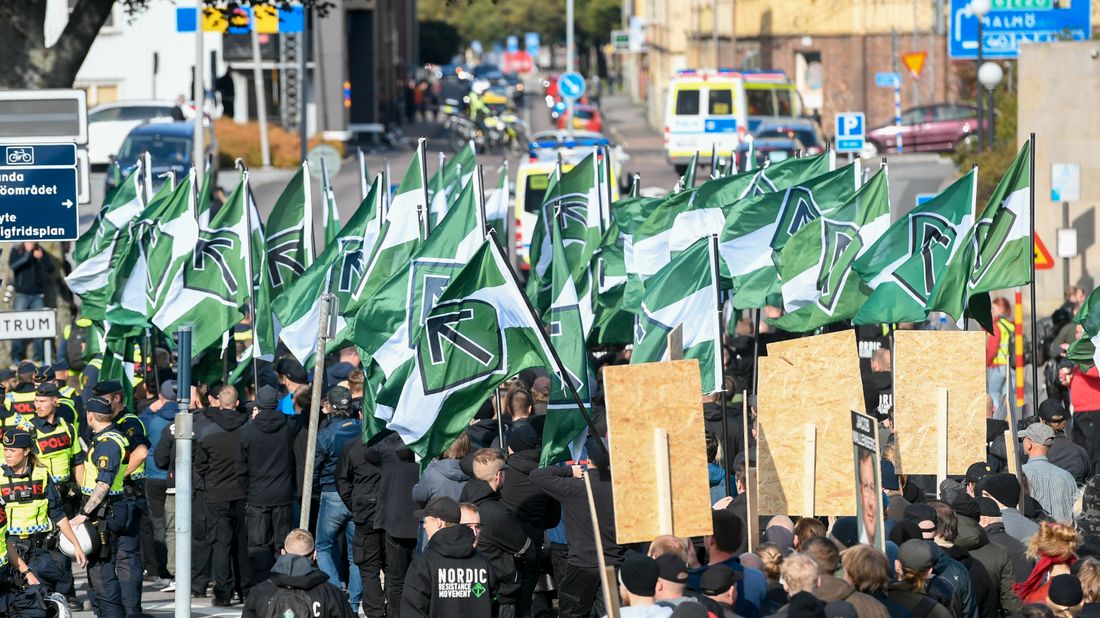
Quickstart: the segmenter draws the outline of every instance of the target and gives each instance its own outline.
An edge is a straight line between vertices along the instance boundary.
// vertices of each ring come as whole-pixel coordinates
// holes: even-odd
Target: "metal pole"
[[[174,618],[190,618],[191,595],[192,532],[191,528],[192,510],[192,430],[193,415],[190,411],[191,369],[191,326],[181,326],[178,331],[178,401],[179,411],[174,419],[176,499],[176,552],[175,571],[177,587],[174,596]]]
[[[307,447],[304,465],[301,511],[299,527],[308,530],[312,496],[315,454],[321,403],[325,367],[324,357],[326,341],[331,337],[330,315],[333,315],[333,305],[336,297],[328,292],[321,296],[320,317],[318,328],[318,338],[315,353],[310,415],[308,429]]]
[[[1037,410],[1039,405],[1038,396],[1039,383],[1038,378],[1038,345],[1039,347],[1037,324],[1036,279],[1034,259],[1029,260],[1031,273],[1030,296],[1030,310],[1031,336],[1033,349],[1032,366],[1033,410]],[[1030,147],[1029,182],[1029,209],[1031,240],[1032,247],[1035,247],[1035,163],[1036,151],[1035,132],[1029,134]],[[1015,425],[1011,428],[1015,431]]]
[[[757,395],[758,383],[758,374],[759,344],[759,325],[761,314],[761,309],[754,309],[753,314],[753,388],[752,392],[754,397]]]
[[[44,363],[47,367],[53,364],[53,338],[47,338],[43,340],[43,349]]]
[[[982,89],[980,82],[976,78],[976,83],[977,93],[976,97],[978,125],[977,129],[978,133],[978,151],[981,152],[984,148],[983,110]],[[983,61],[983,17],[978,16],[977,37],[976,75]]]
[[[367,173],[368,172],[364,154],[362,148],[358,148],[357,150],[361,195],[361,201],[365,200],[369,192],[369,185]]]
[[[995,89],[990,89],[988,92],[989,123],[988,138],[988,142],[990,150],[995,149]]]
[[[248,178],[248,171],[242,160],[238,158],[237,162],[242,171],[246,189],[246,224],[248,232],[246,237],[248,245],[246,252],[246,266],[250,289],[248,299],[248,310],[250,315],[252,347],[251,356],[253,379],[253,392],[258,393],[259,384],[258,373],[258,359],[261,355],[259,347],[259,335],[257,327],[258,316],[256,312],[255,295],[257,286],[252,243],[253,225],[260,226],[259,221],[253,222],[254,211],[253,207],[254,203]]]
[[[260,48],[258,34],[255,27],[250,27],[251,31],[250,35],[251,39],[252,59],[253,66],[252,73],[260,136],[261,160],[263,168],[269,168],[271,164],[270,147],[269,142],[266,105],[267,101],[263,83]]]
[[[903,138],[900,130],[901,126],[901,78],[898,69],[898,34],[896,30],[892,28],[892,54],[893,62],[892,66],[896,78],[894,90],[894,102],[895,114],[894,119],[896,131],[896,145],[898,154],[903,154]]]
[[[495,396],[498,436],[498,438],[501,450],[507,453],[507,445],[505,439],[503,423],[503,412],[504,414],[499,386],[495,391]]]
[[[313,25],[311,3],[303,6],[304,16],[304,25],[302,35],[300,54],[300,72],[299,76],[300,84],[299,94],[300,98],[300,116],[299,120],[300,148],[300,157],[302,161],[306,161],[308,149],[308,134],[307,119],[308,99],[307,94],[309,82],[307,75],[307,64],[311,42],[311,32]]]
[[[712,36],[713,52],[713,65],[715,69],[720,68],[719,51],[718,26],[718,0],[712,0],[711,5]]]
[[[575,35],[574,29],[575,23],[574,0],[566,0],[566,71],[571,72],[575,72],[575,51],[574,47]],[[572,139],[573,133],[573,122],[575,101],[572,99],[566,99],[567,109],[565,126],[568,134]]]
[[[195,41],[195,61],[193,73],[193,97],[195,109],[192,163],[193,167],[201,178],[204,171],[205,157],[204,134],[204,100],[203,67],[204,63],[203,50],[203,31],[204,3],[198,2],[196,9],[197,15]]]

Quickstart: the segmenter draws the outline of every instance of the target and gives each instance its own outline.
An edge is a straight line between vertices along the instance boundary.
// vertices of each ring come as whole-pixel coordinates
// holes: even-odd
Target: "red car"
[[[597,106],[589,104],[579,103],[574,106],[573,123],[573,129],[600,132],[602,131],[602,118]],[[556,127],[561,130],[565,130],[565,114],[563,113],[556,117]]]
[[[895,127],[892,121],[867,132],[863,157],[869,157],[886,152],[897,152],[897,134],[902,136],[903,152],[929,151],[934,152],[952,151],[961,146],[970,146],[977,141],[978,120],[976,107],[959,104],[935,104],[909,109],[902,113],[900,127]]]

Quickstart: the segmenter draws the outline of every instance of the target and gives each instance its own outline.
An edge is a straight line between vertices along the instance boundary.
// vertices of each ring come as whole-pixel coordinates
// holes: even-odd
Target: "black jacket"
[[[1065,432],[1058,432],[1046,455],[1051,463],[1071,473],[1079,486],[1084,484],[1091,475],[1092,464],[1087,451],[1066,437]]]
[[[337,462],[335,477],[336,489],[345,505],[350,511],[357,526],[369,526],[373,528],[376,514],[381,474],[381,470],[366,460],[367,445],[361,441],[354,441],[341,455]]]
[[[412,499],[412,489],[419,479],[419,466],[416,462],[413,453],[403,442],[397,432],[390,431],[375,436],[365,454],[366,461],[380,468],[379,501],[373,526],[384,531],[394,538],[414,539],[418,537],[419,523],[411,514],[420,507]]]
[[[346,596],[339,588],[328,581],[328,576],[318,569],[307,557],[290,554],[280,556],[271,570],[270,578],[254,587],[249,594],[243,608],[242,618],[264,618],[268,613],[268,605],[274,598],[279,588],[291,588],[305,591],[315,607],[314,616],[318,618],[350,618],[354,616]]]
[[[168,471],[168,488],[175,488],[175,442],[174,435],[175,421],[163,428],[161,435],[153,454],[154,461],[157,466]],[[213,416],[214,408],[203,408],[192,412],[192,437],[197,436],[207,424],[213,424]],[[192,489],[196,491],[203,491],[203,479],[193,465],[192,470]],[[86,424],[82,424],[82,431]]]
[[[977,615],[981,618],[997,618],[1000,605],[997,586],[982,563],[970,555],[968,551],[957,545],[941,548],[946,554],[961,564],[968,570],[971,590],[977,611]]]
[[[518,569],[516,567],[516,559],[533,559],[533,543],[526,533],[520,520],[501,501],[500,493],[496,491],[486,482],[475,478],[466,483],[461,496],[461,501],[472,503],[478,507],[481,524],[481,533],[478,540],[478,547],[492,563],[498,586],[498,593],[505,601],[512,600],[519,587]]]
[[[424,552],[412,562],[405,576],[400,615],[407,618],[417,617],[432,618],[479,618],[492,615],[492,602],[496,587],[490,560],[473,548],[474,534],[467,526],[455,525],[438,531],[428,540]]]
[[[530,478],[533,485],[560,503],[569,545],[568,565],[587,568],[599,568],[595,550],[595,541],[584,480],[573,478],[571,467],[557,467],[539,468],[531,473]],[[618,566],[622,561],[625,549],[616,543],[611,477],[607,471],[593,471],[590,477],[603,547],[605,560],[608,566]]]
[[[1027,547],[1019,540],[1007,534],[1003,523],[997,522],[984,527],[990,541],[1002,547],[1008,552],[1013,574],[1013,578],[1016,583],[1025,582],[1033,568],[1033,560],[1026,555]]]
[[[55,267],[52,256],[44,251],[41,259],[33,257],[33,250],[26,250],[22,243],[15,243],[9,257],[9,264],[13,272],[15,292],[25,294],[43,294]]]
[[[235,465],[239,448],[239,439],[242,428],[248,420],[248,416],[236,410],[216,409],[212,415],[213,422],[204,424],[200,431],[195,432],[194,445],[194,471],[204,482],[207,502],[217,503],[237,500],[245,497],[238,479]]]
[[[525,531],[533,543],[541,544],[545,530],[555,528],[561,520],[561,509],[558,503],[533,485],[530,480],[530,474],[539,467],[540,449],[531,449],[514,453],[508,459],[508,466],[500,492],[501,501],[522,523]]]
[[[726,408],[725,422],[728,444],[723,442],[722,405],[716,401],[703,404],[704,425],[705,430],[711,432],[722,448],[724,455],[724,461],[728,462],[727,470],[731,477],[734,473],[734,462],[737,455],[744,451],[743,428],[743,416],[740,404],[727,403]]]
[[[286,506],[295,502],[295,459],[293,445],[299,430],[298,423],[290,417],[275,409],[263,409],[240,430],[240,441],[236,467],[238,477],[248,505],[258,507]]]

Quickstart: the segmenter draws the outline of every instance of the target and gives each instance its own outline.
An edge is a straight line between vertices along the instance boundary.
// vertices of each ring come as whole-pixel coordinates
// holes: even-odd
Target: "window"
[[[953,105],[944,105],[935,107],[935,119],[941,121],[975,119],[976,117],[976,110],[965,106]]]
[[[533,213],[538,212],[542,205],[545,194],[549,181],[549,174],[533,174],[527,176],[524,194],[524,211]]]
[[[143,152],[148,151],[154,164],[185,164],[190,160],[191,140],[179,137],[168,137],[160,135],[141,135],[128,137],[125,141],[118,158],[122,160],[133,160],[139,157]]]
[[[732,91],[727,89],[721,90],[712,90],[709,92],[708,113],[711,115],[729,115],[733,113],[732,100]]]
[[[679,90],[677,93],[675,111],[675,115],[698,115],[700,111],[700,90]]]
[[[155,119],[172,117],[172,108],[156,106],[129,106],[120,108],[121,112],[121,120],[135,121],[133,120],[144,121]]]
[[[748,115],[753,116],[769,116],[774,115],[774,104],[771,90],[746,89],[746,95],[748,107]]]
[[[907,111],[901,115],[901,124],[906,126],[919,124],[927,121],[926,114],[926,110],[923,108],[915,108]]]
[[[117,121],[121,119],[121,108],[116,107],[112,107],[91,112],[88,119],[89,123],[104,122]]]
[[[794,116],[791,97],[792,91],[785,89],[775,89],[776,107],[776,115],[778,116],[789,117]]]

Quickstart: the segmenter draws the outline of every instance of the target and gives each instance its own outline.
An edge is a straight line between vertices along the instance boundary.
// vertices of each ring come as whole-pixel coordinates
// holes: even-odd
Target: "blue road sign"
[[[915,196],[915,206],[919,207],[920,206],[936,197],[936,194],[932,193],[920,193]]]
[[[901,82],[901,75],[896,72],[877,72],[875,75],[875,81],[876,87],[885,88],[895,88],[900,86]]]
[[[13,242],[56,240],[75,240],[78,235],[78,208],[77,157],[75,144],[50,144],[46,145],[0,145],[0,153],[4,154],[0,162],[0,241]]]
[[[585,94],[586,84],[584,77],[579,73],[570,71],[562,73],[559,78],[558,85],[558,90],[562,97],[566,99],[575,100],[580,98]]]
[[[836,114],[836,151],[840,153],[859,152],[863,149],[865,140],[865,115],[861,112],[845,112]]]
[[[514,53],[519,51],[519,46],[518,37],[514,35],[508,35],[506,39],[506,48],[509,53]]]
[[[982,31],[982,52],[984,58],[1017,58],[1020,44],[1036,43],[1063,40],[1068,36],[1074,40],[1089,40],[1091,31],[1091,0],[1077,0],[1056,3],[1052,0],[994,0],[992,10],[983,18]],[[970,11],[970,4],[964,0],[952,0],[949,39],[949,56],[956,59],[977,59],[978,18]]]
[[[538,55],[540,44],[540,35],[536,32],[529,32],[525,34],[525,50],[533,57]]]

